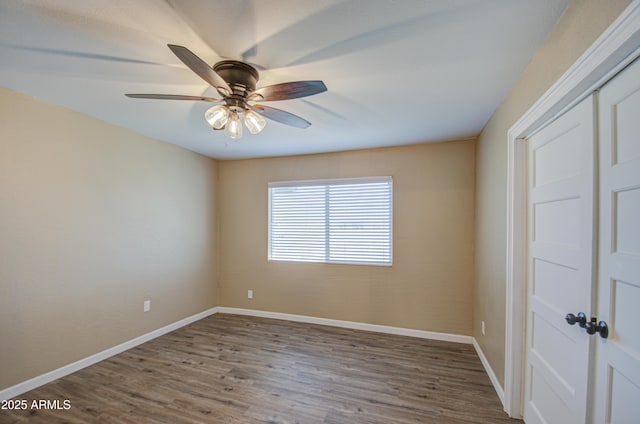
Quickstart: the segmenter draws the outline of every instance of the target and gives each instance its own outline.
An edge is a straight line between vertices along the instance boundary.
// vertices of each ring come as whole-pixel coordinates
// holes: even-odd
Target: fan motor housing
[[[248,94],[254,91],[259,77],[258,71],[252,66],[243,62],[232,60],[225,60],[215,64],[212,69],[221,76],[228,84],[232,91],[231,95],[225,97],[225,101],[232,110],[240,111],[246,109],[246,101]]]
[[[237,88],[247,93],[254,91],[259,77],[258,71],[252,66],[243,62],[232,60],[225,60],[215,64],[212,69],[221,76],[230,86],[234,90],[234,94],[236,94],[236,88]]]

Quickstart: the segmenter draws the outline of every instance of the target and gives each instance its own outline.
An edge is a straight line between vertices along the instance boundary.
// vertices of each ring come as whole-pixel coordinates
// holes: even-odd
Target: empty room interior
[[[291,0],[117,0],[113,1],[1,0],[0,9],[0,423],[145,423],[635,423],[640,413],[640,336],[631,316],[640,297],[640,153],[640,0]]]

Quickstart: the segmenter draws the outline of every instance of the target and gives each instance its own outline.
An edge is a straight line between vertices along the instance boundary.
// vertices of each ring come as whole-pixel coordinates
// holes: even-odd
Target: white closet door
[[[599,302],[597,318],[609,324],[609,339],[598,338],[596,415],[598,423],[640,423],[640,319],[640,214],[640,62],[636,62],[601,89],[599,102],[600,192]]]
[[[594,125],[594,98],[590,96],[528,140],[528,264],[525,402],[524,418],[527,423],[585,424],[587,417],[589,363],[592,340],[579,325],[569,325],[565,320],[565,314],[583,312],[590,318],[592,304],[594,251],[593,247],[594,171],[595,130]]]

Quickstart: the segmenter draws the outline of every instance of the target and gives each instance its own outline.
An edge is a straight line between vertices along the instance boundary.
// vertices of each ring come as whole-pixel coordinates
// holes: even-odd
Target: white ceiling
[[[450,140],[477,136],[571,0],[145,0],[0,0],[0,85],[217,159],[230,159],[326,152]],[[298,115],[313,123],[309,129],[296,129],[271,121],[260,135],[245,134],[238,142],[231,141],[220,131],[213,132],[202,116],[210,104],[200,102],[129,99],[124,93],[150,93],[218,96],[215,91],[189,69],[167,48],[168,43],[186,46],[211,65],[224,58],[244,60],[261,67],[258,87],[286,81],[321,79],[327,84],[328,92],[302,99],[267,103]]]

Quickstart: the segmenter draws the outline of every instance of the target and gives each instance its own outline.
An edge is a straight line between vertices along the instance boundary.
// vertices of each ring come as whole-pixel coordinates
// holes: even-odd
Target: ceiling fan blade
[[[215,103],[224,101],[223,100],[210,97],[200,96],[177,95],[155,94],[125,94],[126,96],[131,98],[146,99],[152,99],[175,100],[179,100],[202,101]]]
[[[168,44],[168,46],[178,58],[194,72],[212,86],[216,88],[221,95],[225,96],[231,94],[231,89],[225,80],[218,74],[205,62],[187,48],[182,46]]]
[[[303,129],[311,126],[311,123],[302,118],[298,116],[280,109],[275,108],[262,105],[255,105],[248,107],[252,110],[260,114],[265,117],[283,124]]]
[[[314,95],[327,91],[327,88],[322,81],[316,80],[318,81],[301,81],[282,83],[263,87],[254,91],[250,94],[249,99],[255,101],[275,101],[293,99]]]

